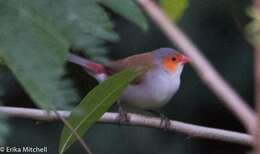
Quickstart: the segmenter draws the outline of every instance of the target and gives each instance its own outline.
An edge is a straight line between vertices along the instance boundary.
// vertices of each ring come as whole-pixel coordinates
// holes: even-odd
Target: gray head
[[[177,54],[178,54],[180,53],[175,50],[175,49],[164,47],[166,48],[160,48],[153,51],[156,56],[156,57],[161,58],[168,56],[173,56]]]
[[[156,64],[160,67],[161,67],[166,71],[170,73],[181,73],[183,68],[184,64],[188,62],[188,57],[178,52],[174,49],[170,48],[160,48],[155,50],[154,49],[153,53],[156,58]]]

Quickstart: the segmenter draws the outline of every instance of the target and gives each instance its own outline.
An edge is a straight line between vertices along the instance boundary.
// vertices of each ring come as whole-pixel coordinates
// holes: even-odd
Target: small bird
[[[141,69],[144,70],[143,73],[138,76],[123,92],[119,99],[122,104],[123,105],[135,107],[143,109],[152,109],[164,106],[172,97],[176,93],[180,86],[181,81],[180,79],[185,62],[186,64],[189,60],[189,58],[182,54],[171,48],[160,48],[150,52],[138,54],[122,59],[112,62],[106,65],[99,64],[71,53],[68,58],[69,62],[79,65],[85,69],[88,73],[95,78],[100,82],[104,81],[107,77],[119,72],[127,68]]]

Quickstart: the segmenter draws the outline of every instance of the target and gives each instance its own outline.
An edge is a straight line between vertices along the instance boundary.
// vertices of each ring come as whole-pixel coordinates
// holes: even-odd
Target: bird
[[[133,55],[128,57],[111,62],[107,64],[101,64],[79,56],[72,53],[69,54],[68,61],[72,63],[76,64],[80,66],[90,75],[100,82],[105,81],[108,77],[128,68],[139,69],[143,70],[141,74],[131,83],[124,90],[119,98],[120,102],[123,106],[128,106],[148,110],[158,108],[163,106],[167,104],[171,98],[175,95],[179,88],[181,84],[181,75],[185,64],[190,61],[188,57],[172,48],[165,47],[142,53]]]

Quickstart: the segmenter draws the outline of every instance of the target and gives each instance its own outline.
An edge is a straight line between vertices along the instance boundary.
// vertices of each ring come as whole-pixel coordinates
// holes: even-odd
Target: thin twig
[[[189,136],[194,137],[209,139],[227,142],[240,144],[245,145],[253,145],[253,141],[251,136],[247,134],[219,129],[200,126],[181,122],[172,120],[170,121],[169,131],[174,131],[189,135]],[[22,108],[12,107],[0,107],[0,113],[6,114],[7,116],[11,117],[26,118],[35,120],[48,121],[55,121],[60,120],[54,112],[48,112],[43,110],[37,109]],[[159,118],[141,115],[130,113],[128,113],[129,118],[129,122],[125,124],[129,125],[142,126],[154,128],[160,128],[161,119]],[[117,113],[106,112],[100,119],[99,122],[111,123],[115,123],[119,124],[118,117]],[[57,111],[63,118],[68,117],[70,113],[69,111]]]
[[[51,111],[55,113],[55,114],[65,125],[73,134],[74,135],[75,135],[77,139],[82,146],[86,152],[88,154],[92,154],[91,150],[90,149],[82,138],[71,125],[59,112],[54,110],[55,111]],[[61,152],[63,153],[64,151],[62,148]]]
[[[255,112],[249,108],[247,104],[233,89],[219,74],[205,57],[203,56],[201,51],[194,45],[192,43],[185,35],[162,11],[153,1],[149,0],[137,0],[139,3],[164,33],[169,39],[173,44],[177,45],[178,48],[192,58],[192,65],[202,79],[206,84],[219,98],[223,100],[223,102],[238,118],[243,124],[250,133],[254,132],[255,125],[256,123]]]
[[[257,113],[257,116],[258,118],[256,132],[254,135],[256,144],[255,147],[255,152],[256,150],[255,154],[260,154],[260,121],[259,123],[260,117],[260,46],[259,46],[255,48],[255,57],[254,55],[255,59],[255,101],[258,115]]]

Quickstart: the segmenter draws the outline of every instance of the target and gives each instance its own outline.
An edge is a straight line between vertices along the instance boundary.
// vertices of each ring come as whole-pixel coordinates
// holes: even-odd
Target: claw
[[[128,116],[126,111],[125,111],[121,105],[119,105],[118,111],[118,115],[119,114],[117,118],[120,124],[124,124],[129,122],[130,121],[129,116]]]
[[[160,113],[161,120],[160,124],[160,128],[164,130],[164,131],[168,131],[169,129],[171,124],[169,119],[164,115]]]

